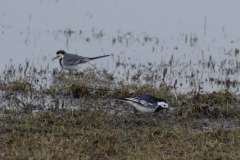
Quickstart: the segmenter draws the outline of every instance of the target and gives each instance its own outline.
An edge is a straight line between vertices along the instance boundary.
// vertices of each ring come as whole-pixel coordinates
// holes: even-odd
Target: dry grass
[[[40,113],[35,116],[29,116],[19,119],[15,113],[14,115],[8,114],[1,117],[0,140],[1,151],[0,156],[10,159],[93,159],[186,159],[239,159],[240,130],[219,128],[215,131],[211,130],[204,132],[200,129],[196,129],[196,124],[189,122],[189,118],[184,120],[180,123],[176,120],[164,120],[163,117],[167,118],[170,116],[158,115],[147,116],[141,115],[127,115],[117,116],[96,112],[90,115],[83,112],[77,111],[72,114],[71,110],[67,110],[65,114],[60,114],[56,112],[46,112]],[[191,132],[194,128],[195,133]]]
[[[239,101],[234,94],[228,91],[229,90],[203,94],[197,93],[195,95],[183,94],[176,95],[175,88],[178,80],[171,86],[166,80],[167,69],[163,69],[163,79],[160,85],[151,82],[143,85],[134,81],[129,84],[125,84],[123,80],[116,82],[112,73],[109,73],[105,70],[94,70],[90,69],[77,75],[70,73],[68,74],[54,70],[51,82],[46,82],[49,86],[40,83],[35,73],[36,69],[34,71],[28,70],[30,66],[26,65],[25,69],[19,70],[31,76],[19,76],[15,75],[16,71],[13,67],[5,71],[0,82],[0,89],[2,93],[0,107],[0,157],[3,159],[185,159],[238,159],[240,155],[239,149],[240,143],[239,117],[240,109],[238,106]],[[122,98],[132,96],[142,95],[140,94],[152,94],[160,98],[165,98],[173,109],[168,112],[162,111],[159,113],[146,115],[129,112],[122,112],[133,108],[124,103],[118,102],[113,102],[104,98],[111,97],[117,97]],[[40,70],[39,74],[47,74],[46,70]]]

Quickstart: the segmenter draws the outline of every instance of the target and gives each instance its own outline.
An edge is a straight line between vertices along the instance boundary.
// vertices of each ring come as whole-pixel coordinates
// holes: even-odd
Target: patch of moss
[[[79,98],[89,94],[89,92],[87,86],[84,82],[82,82],[78,84],[72,84],[69,88],[74,98]]]

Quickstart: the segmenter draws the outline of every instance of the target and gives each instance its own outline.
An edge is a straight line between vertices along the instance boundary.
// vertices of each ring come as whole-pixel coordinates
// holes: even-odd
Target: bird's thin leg
[[[74,73],[76,79],[78,79],[78,73],[76,69],[75,75]]]

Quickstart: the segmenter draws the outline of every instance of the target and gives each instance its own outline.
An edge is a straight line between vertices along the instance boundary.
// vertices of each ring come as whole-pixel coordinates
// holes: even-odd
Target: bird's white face
[[[164,108],[168,109],[168,104],[164,102],[159,102],[157,103],[159,107],[160,105],[163,109]]]
[[[56,54],[54,58],[53,57],[53,61],[55,59],[61,59],[65,56],[62,54]]]

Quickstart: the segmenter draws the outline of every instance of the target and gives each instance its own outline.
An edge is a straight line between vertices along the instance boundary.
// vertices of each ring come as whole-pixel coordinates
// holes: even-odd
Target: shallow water
[[[120,80],[131,82],[131,78],[126,78],[126,75],[132,76],[140,71],[146,73],[154,70],[159,70],[156,74],[156,83],[160,83],[162,78],[162,71],[164,67],[168,67],[169,71],[168,82],[170,83],[172,79],[178,79],[177,89],[178,93],[184,93],[201,88],[201,92],[208,92],[228,88],[221,82],[230,79],[231,83],[235,80],[239,82],[238,73],[239,54],[235,50],[239,45],[239,31],[240,2],[236,1],[197,1],[191,2],[186,0],[177,2],[163,1],[140,2],[136,0],[130,2],[125,0],[121,1],[109,1],[104,3],[100,1],[81,1],[73,0],[69,1],[57,0],[44,0],[34,1],[24,0],[19,3],[12,1],[2,1],[0,7],[0,44],[1,42],[0,52],[2,56],[0,60],[0,70],[3,71],[6,66],[13,63],[15,67],[20,64],[24,64],[27,59],[36,66],[40,68],[48,66],[50,70],[54,68],[60,68],[59,64],[57,60],[53,62],[51,60],[57,50],[63,49],[68,52],[91,57],[107,54],[113,54],[114,56],[97,60],[92,62],[99,68],[101,67],[105,68],[116,77]],[[149,81],[140,76],[142,84]],[[236,88],[230,86],[230,90],[239,93]],[[124,65],[116,67],[118,61]],[[171,59],[174,61],[169,65]],[[212,78],[213,82],[208,81]],[[152,70],[148,69],[153,66]]]

